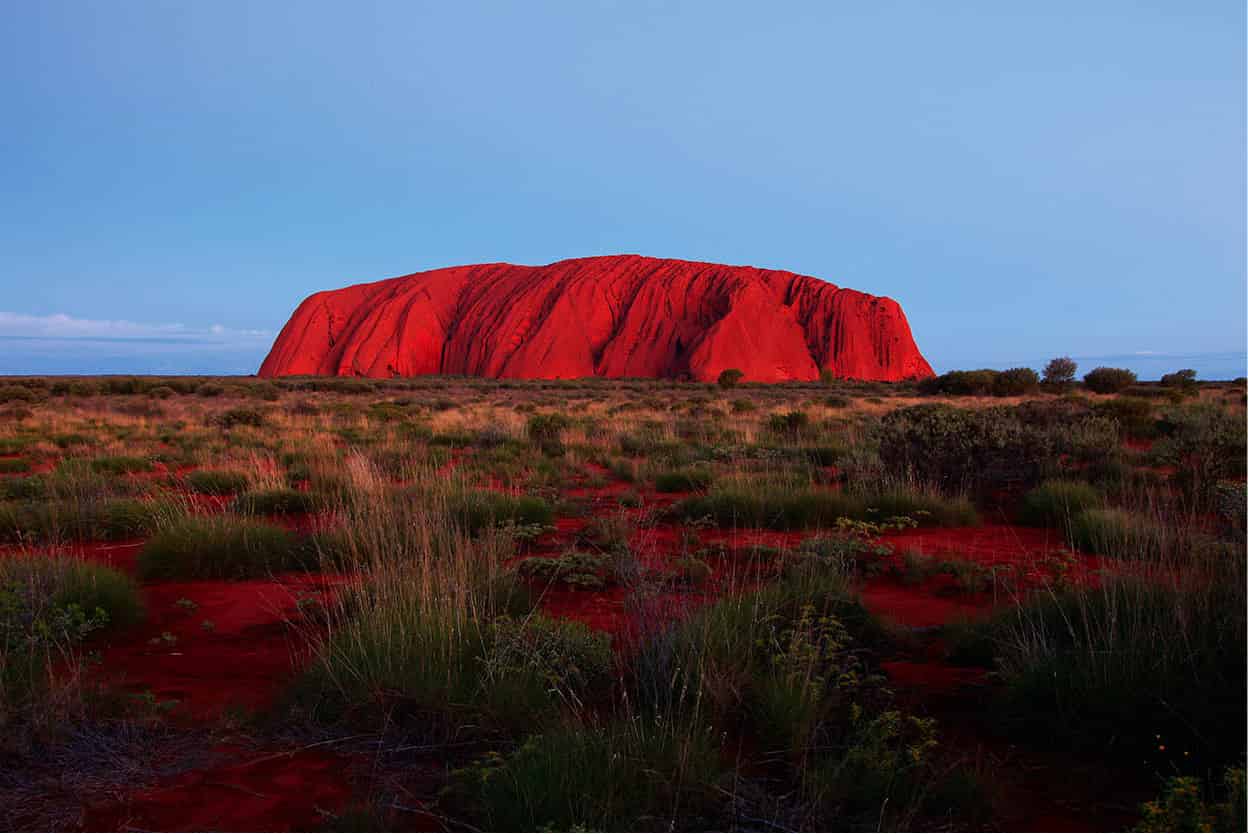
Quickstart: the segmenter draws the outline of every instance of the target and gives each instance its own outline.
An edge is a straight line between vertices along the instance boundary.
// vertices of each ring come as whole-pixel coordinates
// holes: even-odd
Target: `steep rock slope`
[[[896,301],[837,287],[820,279],[781,271],[628,255],[570,259],[539,267],[493,264],[451,267],[313,294],[297,307],[259,370],[260,376],[341,375],[380,377],[445,374],[516,378],[659,377],[712,381],[726,368],[740,368],[748,381],[769,382],[816,379],[824,368],[839,377],[889,381],[933,375],[914,342],[905,316]]]

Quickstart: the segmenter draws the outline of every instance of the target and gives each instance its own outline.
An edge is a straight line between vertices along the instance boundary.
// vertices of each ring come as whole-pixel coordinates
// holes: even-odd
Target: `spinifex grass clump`
[[[483,529],[471,538],[430,489],[423,504],[399,499],[350,502],[337,509],[344,520],[342,546],[352,568],[353,582],[339,594],[338,608],[308,670],[296,688],[294,701],[323,720],[346,720],[371,725],[393,719],[410,731],[445,740],[463,731],[483,735],[539,727],[567,709],[575,710],[582,701],[600,698],[611,677],[612,659],[607,639],[573,623],[557,623],[533,614],[528,596],[502,568],[510,553],[510,538],[499,530]]]
[[[1187,768],[1194,762],[1217,766],[1239,760],[1246,730],[1244,709],[1246,686],[1244,577],[1241,552],[1240,564],[1224,561],[1209,564],[1183,579],[1160,575],[1108,579],[1098,588],[1073,588],[1039,595],[985,627],[995,647],[997,667],[1008,689],[1004,713],[1018,732],[1050,742],[1101,750],[1126,758],[1171,763]]]
[[[275,572],[307,568],[309,559],[307,550],[300,547],[295,536],[283,528],[234,516],[225,515],[209,517],[189,517],[161,530],[148,541],[140,552],[137,566],[140,577],[146,580],[161,579],[241,579],[268,575]]]
[[[760,765],[773,774],[785,773],[797,789],[791,799],[815,820],[887,821],[901,826],[919,814],[942,812],[928,803],[939,794],[941,776],[935,761],[937,742],[934,722],[909,715],[895,706],[874,663],[891,638],[862,605],[851,589],[848,575],[832,564],[807,561],[793,565],[783,578],[758,591],[720,600],[647,644],[636,664],[636,701],[647,714],[688,721],[688,734],[708,725],[718,734],[748,738]]]
[[[779,530],[833,529],[840,518],[882,522],[892,517],[907,516],[922,524],[942,526],[962,526],[978,524],[978,517],[972,505],[964,499],[948,499],[919,492],[899,489],[863,494],[773,483],[736,481],[717,485],[705,495],[688,498],[675,505],[672,511],[677,517],[692,521],[708,517],[720,527],[760,527]]]
[[[716,739],[709,730],[642,716],[597,723],[570,723],[530,737],[507,758],[496,755],[452,773],[452,784],[443,799],[456,813],[466,815],[485,830],[514,831],[556,830],[579,831],[712,830],[726,828],[721,782],[725,771]]]
[[[119,498],[68,498],[0,504],[0,541],[42,543],[64,541],[117,540],[137,537],[154,532],[164,521],[180,514],[181,509],[167,502]]]
[[[220,470],[197,470],[187,474],[184,479],[188,489],[196,493],[216,496],[233,494],[246,490],[250,482],[250,478],[246,473]]]
[[[47,730],[64,712],[80,707],[80,693],[75,689],[81,660],[77,649],[84,639],[102,629],[133,624],[143,617],[143,608],[136,584],[122,573],[90,562],[40,554],[31,554],[0,559],[0,728],[10,745],[24,732]],[[63,667],[54,677],[53,665]]]
[[[316,508],[316,498],[309,493],[291,489],[273,489],[243,493],[237,496],[231,506],[235,512],[251,515],[275,515],[309,513]]]
[[[453,520],[470,534],[477,534],[489,527],[503,525],[509,523],[517,525],[543,525],[551,523],[554,517],[553,508],[543,499],[533,496],[518,496],[484,490],[456,490],[441,499],[446,511]],[[419,497],[419,491],[413,501],[428,500]]]
[[[1027,493],[1023,498],[1019,513],[1020,522],[1030,526],[1068,528],[1074,518],[1084,511],[1099,506],[1103,500],[1097,490],[1089,484],[1075,481],[1052,480],[1044,483]]]

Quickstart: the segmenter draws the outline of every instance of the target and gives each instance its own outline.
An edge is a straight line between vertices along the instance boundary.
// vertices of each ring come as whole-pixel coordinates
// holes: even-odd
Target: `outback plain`
[[[714,383],[632,380],[519,381],[458,378],[21,377],[0,381],[0,823],[9,830],[437,830],[1220,829],[1244,820],[1245,656],[1245,385],[1173,375],[1160,385],[1102,375],[1040,384],[1034,373],[956,372],[920,382],[754,384],[727,371]]]

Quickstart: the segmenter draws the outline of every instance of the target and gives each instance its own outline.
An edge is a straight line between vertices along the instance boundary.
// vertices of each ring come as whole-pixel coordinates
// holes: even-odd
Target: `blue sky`
[[[40,2],[8,5],[0,44],[0,372],[251,372],[297,301],[312,291],[452,264],[495,261],[546,263],[568,257],[625,252],[791,269],[901,301],[923,352],[938,369],[1042,362],[1053,354],[1134,366],[1147,376],[1190,365],[1208,376],[1238,376],[1245,366],[1245,14],[1243,2],[951,3],[489,3]]]

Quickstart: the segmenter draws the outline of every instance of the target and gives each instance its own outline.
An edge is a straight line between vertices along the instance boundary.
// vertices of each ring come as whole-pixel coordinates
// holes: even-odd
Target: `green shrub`
[[[532,831],[616,831],[685,828],[692,819],[704,827],[721,802],[715,788],[723,768],[715,738],[703,728],[679,726],[660,720],[635,718],[611,721],[604,725],[571,724],[531,737],[507,758],[495,756],[454,772],[446,801],[487,830]],[[710,824],[711,829],[727,827]]]
[[[1153,524],[1122,509],[1104,509],[1088,508],[1074,515],[1070,522],[1069,535],[1071,545],[1085,552],[1128,559],[1140,559],[1160,554],[1163,550],[1162,531]]]
[[[230,516],[215,516],[207,518],[189,517],[155,534],[140,551],[137,564],[139,576],[145,580],[168,579],[243,579],[264,576],[275,572],[307,568],[306,553],[300,548],[293,534],[283,528]]]
[[[1248,459],[1248,435],[1243,418],[1214,405],[1197,404],[1192,406],[1171,408],[1164,413],[1157,424],[1162,437],[1153,449],[1154,455],[1163,462],[1176,468],[1176,480],[1185,494],[1203,504],[1208,502],[1220,481],[1243,479]]]
[[[1219,767],[1242,757],[1245,720],[1246,679],[1244,582],[1241,565],[1218,576],[1177,583],[1172,579],[1120,577],[1103,579],[1100,588],[1077,588],[1037,595],[1018,609],[999,616],[994,627],[998,671],[1006,685],[1003,715],[1015,731],[1061,746],[1112,753],[1130,761],[1174,762],[1187,766],[1204,764]]]
[[[233,428],[237,426],[263,427],[268,423],[264,413],[257,409],[239,407],[226,410],[212,419],[213,423],[225,429]]]
[[[220,470],[196,470],[186,474],[184,480],[188,489],[196,493],[215,496],[228,495],[245,491],[250,483],[250,478],[246,473]]]
[[[552,455],[558,455],[563,453],[562,433],[571,426],[571,421],[565,416],[561,414],[535,414],[528,419],[526,427],[530,441],[545,453]]]
[[[719,374],[717,380],[717,384],[722,388],[734,388],[741,382],[745,375],[742,371],[734,368],[730,369],[726,369]]]
[[[993,381],[992,393],[996,396],[1018,396],[1034,392],[1039,388],[1040,380],[1035,371],[1030,368],[1021,367],[1008,369],[997,374]]]
[[[453,493],[447,500],[447,508],[451,518],[472,536],[489,527],[509,523],[524,525],[543,525],[552,523],[554,516],[553,508],[543,499],[531,496],[515,496],[487,490]]]
[[[1074,381],[1077,370],[1077,364],[1069,357],[1057,357],[1048,362],[1043,371],[1043,384],[1059,391],[1069,388]]]
[[[707,489],[713,481],[713,475],[709,470],[701,469],[686,469],[659,473],[655,478],[656,491],[662,493],[687,492]]]
[[[1098,367],[1084,376],[1084,385],[1090,390],[1096,393],[1105,394],[1117,393],[1132,385],[1137,381],[1135,373],[1126,369],[1103,367]]]
[[[898,516],[911,516],[921,523],[942,526],[963,526],[979,523],[972,505],[963,499],[949,499],[903,491],[895,491],[860,494],[792,487],[762,483],[753,485],[718,485],[705,495],[684,499],[672,507],[670,514],[691,522],[707,517],[720,527],[760,527],[778,530],[831,529],[836,527],[838,519],[881,521]]]
[[[92,471],[103,474],[119,475],[147,471],[151,469],[151,463],[149,459],[131,456],[110,456],[91,459],[89,464]],[[62,464],[63,468],[70,461],[65,461]]]
[[[1114,422],[1060,404],[1053,408],[1025,403],[1013,408],[960,409],[944,404],[927,404],[895,410],[883,416],[872,429],[883,470],[895,480],[929,485],[949,494],[967,492],[978,494],[1011,487],[1027,487],[1037,484],[1046,476],[1056,474],[1063,453],[1080,460],[1107,459],[1119,454],[1119,436]]]
[[[940,394],[958,396],[984,396],[993,393],[995,382],[1000,372],[989,369],[983,369],[972,371],[951,371],[936,377],[925,379],[919,385],[920,394]]]
[[[1172,832],[1179,831],[1202,832],[1234,832],[1243,829],[1248,811],[1248,794],[1245,783],[1245,771],[1242,766],[1227,768],[1223,775],[1222,801],[1210,795],[1200,779],[1189,776],[1172,776],[1167,780],[1163,793],[1157,800],[1146,803],[1141,809],[1142,821],[1134,830],[1141,832]]]
[[[1029,526],[1064,528],[1071,524],[1072,520],[1084,511],[1099,506],[1102,500],[1098,491],[1089,484],[1075,481],[1054,480],[1045,482],[1029,492],[1023,497],[1019,513],[1020,522]]]
[[[769,433],[782,439],[795,440],[807,429],[810,423],[809,414],[799,410],[791,411],[773,414],[768,417],[766,424],[766,429]]]
[[[176,513],[172,506],[158,502],[145,502],[133,499],[87,499],[16,503],[9,505],[0,504],[0,541],[45,542],[129,539],[154,532],[163,519]]]
[[[315,510],[316,502],[311,493],[290,489],[274,489],[255,492],[247,492],[237,495],[232,506],[233,511],[249,515],[268,515],[309,513]]]
[[[1163,375],[1160,380],[1161,386],[1179,391],[1183,396],[1191,396],[1198,392],[1197,372],[1193,369],[1183,369],[1175,372]]]
[[[6,725],[6,741],[13,742],[15,718],[51,706],[45,690],[54,683],[50,671],[54,665],[62,670],[79,664],[79,646],[86,638],[102,629],[132,625],[144,616],[139,590],[133,581],[120,572],[89,561],[37,554],[0,559],[0,725]]]
[[[31,461],[24,458],[0,458],[0,474],[19,474],[29,472],[32,466]]]

